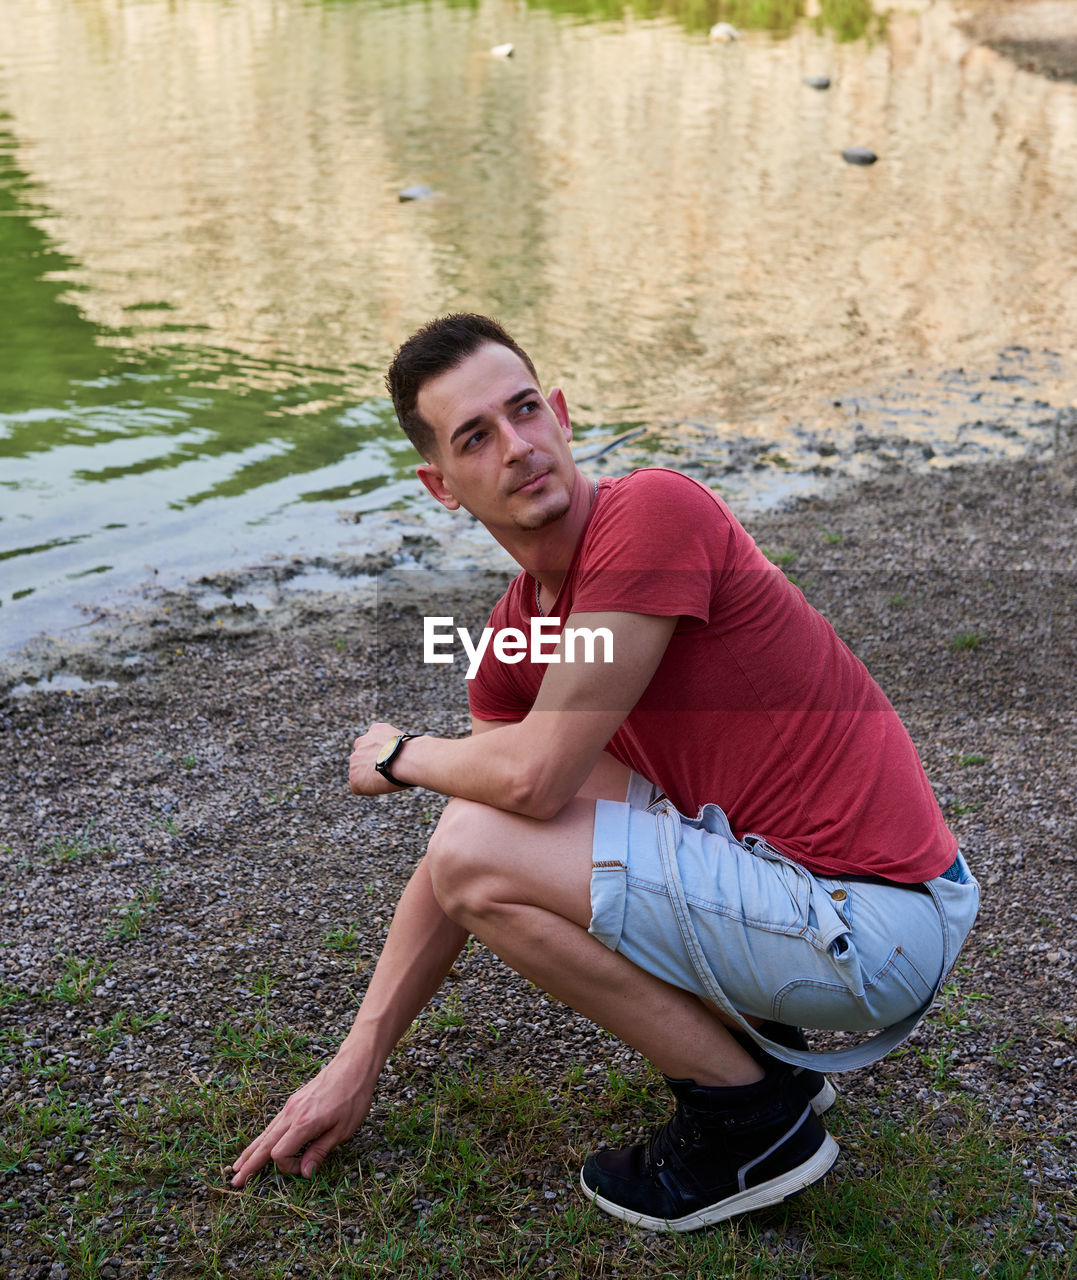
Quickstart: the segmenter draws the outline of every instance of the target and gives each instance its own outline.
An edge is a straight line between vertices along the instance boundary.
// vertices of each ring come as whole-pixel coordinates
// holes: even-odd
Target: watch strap
[[[404,742],[420,735],[404,733],[397,736],[393,747],[388,756],[382,761],[375,762],[375,770],[394,786],[401,788],[413,788],[416,784],[406,782],[395,777],[391,771],[389,766],[399,752]]]

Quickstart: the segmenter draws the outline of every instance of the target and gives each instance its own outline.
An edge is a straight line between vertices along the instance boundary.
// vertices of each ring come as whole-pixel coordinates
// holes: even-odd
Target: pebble
[[[711,41],[721,43],[728,43],[739,39],[740,33],[733,25],[727,22],[718,22],[711,27],[708,34]]]
[[[843,149],[842,156],[847,163],[855,165],[866,166],[874,164],[878,158],[875,152],[866,147],[860,146],[854,146]]]
[[[829,88],[831,84],[830,78],[825,75],[810,75],[803,78],[803,83],[808,87],[818,90],[825,90]]]
[[[430,198],[434,195],[434,189],[428,185],[424,184],[414,184],[398,190],[398,201],[403,202],[419,201]]]

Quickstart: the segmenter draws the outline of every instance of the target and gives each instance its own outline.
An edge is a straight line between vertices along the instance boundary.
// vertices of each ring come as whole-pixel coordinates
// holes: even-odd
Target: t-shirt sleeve
[[[488,648],[473,679],[468,682],[469,709],[472,716],[482,720],[501,720],[517,722],[523,720],[530,710],[532,701],[519,686],[516,666],[492,660],[491,652]],[[510,601],[518,587],[518,582],[493,608],[487,626],[497,631],[511,625],[509,618],[511,612]]]
[[[587,546],[573,594],[572,612],[610,611],[644,613],[662,616],[684,615],[705,624],[710,619],[712,605],[734,552],[735,521],[716,495],[694,480],[675,472],[657,468],[637,471],[607,492],[587,534]]]

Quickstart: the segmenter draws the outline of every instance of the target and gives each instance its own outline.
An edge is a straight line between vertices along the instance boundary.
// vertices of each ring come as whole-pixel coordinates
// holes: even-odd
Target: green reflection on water
[[[622,20],[627,13],[638,19],[649,20],[665,18],[676,22],[689,32],[705,32],[718,21],[726,21],[744,29],[788,32],[804,13],[804,0],[529,0],[531,6],[580,17],[610,21]]]
[[[114,353],[97,345],[97,331],[68,297],[72,287],[61,278],[74,264],[52,246],[43,231],[26,214],[37,209],[33,185],[14,163],[14,139],[9,131],[0,127],[0,354],[0,408],[6,413],[20,413],[65,400],[72,382],[93,380],[111,371],[116,363]]]
[[[105,330],[83,317],[70,279],[78,265],[56,248],[40,225],[49,212],[35,197],[34,187],[14,161],[15,143],[9,131],[0,129],[0,418],[0,462],[53,453],[48,465],[20,483],[12,466],[0,478],[7,493],[0,519],[26,516],[41,506],[43,487],[53,498],[72,499],[48,521],[57,537],[0,551],[0,559],[39,551],[83,538],[76,493],[85,484],[110,485],[127,478],[190,467],[190,477],[166,505],[185,508],[215,497],[233,497],[292,476],[317,472],[376,445],[352,486],[337,484],[331,493],[365,492],[408,474],[419,459],[398,431],[388,399],[356,400],[355,385],[369,380],[364,369],[314,370],[190,344],[136,349],[122,344],[132,331]],[[130,305],[128,312],[169,314],[167,300]],[[165,506],[163,488],[145,501]],[[320,489],[297,499],[316,501],[328,491]],[[234,459],[223,477],[219,460]],[[161,323],[150,335],[172,329]]]
[[[876,38],[885,32],[887,14],[876,14],[870,0],[820,0],[820,13],[815,23],[819,29],[830,29],[839,42],[851,42],[869,34]]]
[[[586,20],[620,22],[628,15],[638,20],[669,19],[690,32],[705,32],[721,20],[747,30],[764,30],[786,35],[805,14],[805,0],[526,0],[527,6]],[[852,41],[867,34],[880,35],[885,23],[885,16],[876,14],[870,0],[820,0],[821,12],[815,21],[819,29],[831,29],[839,41]],[[478,0],[442,0],[448,9],[478,11]],[[372,0],[323,0],[327,6],[370,3]]]

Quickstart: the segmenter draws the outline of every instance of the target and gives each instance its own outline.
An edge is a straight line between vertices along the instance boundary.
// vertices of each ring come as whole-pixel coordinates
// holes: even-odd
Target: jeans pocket
[[[887,1021],[893,1022],[914,1013],[933,997],[935,983],[921,973],[902,948],[898,945],[894,949],[881,969],[865,984],[872,1003],[887,1010]]]
[[[933,986],[910,961],[900,947],[894,948],[878,971],[867,976],[863,971],[860,957],[848,937],[843,935],[832,943],[825,953],[825,962],[814,975],[799,977],[788,982],[775,995],[772,1008],[773,1019],[784,1023],[830,1030],[863,1031],[891,1026],[921,1009],[932,998]]]

